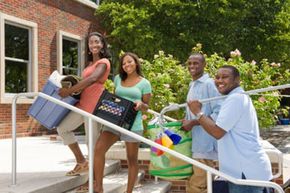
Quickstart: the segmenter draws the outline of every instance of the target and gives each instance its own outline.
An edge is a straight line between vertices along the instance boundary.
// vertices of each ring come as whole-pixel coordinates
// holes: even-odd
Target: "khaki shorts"
[[[113,129],[104,125],[102,129],[102,131],[107,131],[112,133],[118,136],[120,137],[118,138],[122,141],[129,142],[140,142],[140,141],[134,138],[124,134]],[[130,131],[141,136],[143,136],[143,130],[139,130],[141,131]]]

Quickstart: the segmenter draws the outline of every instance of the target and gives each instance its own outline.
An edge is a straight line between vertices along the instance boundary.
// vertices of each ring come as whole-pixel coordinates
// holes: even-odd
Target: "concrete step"
[[[62,193],[84,184],[88,179],[88,175],[74,176],[69,177],[65,176],[65,172],[42,172],[38,173],[19,173],[17,177],[18,177],[17,185],[13,186],[7,186],[5,187],[0,184],[1,190],[0,192],[7,193]],[[105,175],[113,172],[119,169],[120,165],[120,161],[116,160],[107,160],[105,167]],[[5,180],[10,179],[10,174],[6,174],[4,175],[0,175],[0,182]]]
[[[171,187],[171,183],[167,181],[160,181],[156,182],[152,181],[144,181],[135,187],[133,193],[168,193],[170,191]]]
[[[106,176],[103,181],[104,185],[104,192],[107,193],[123,193],[126,191],[127,185],[128,171],[126,170],[121,170],[120,172]],[[137,185],[144,177],[145,172],[143,171],[139,171],[136,183]]]
[[[118,172],[113,173],[108,175],[104,177],[103,182],[104,193],[123,193],[125,192],[127,187],[127,183],[128,171],[123,169]],[[137,185],[143,179],[145,171],[139,171],[136,183]],[[74,190],[66,192],[67,193],[75,193],[76,188]]]

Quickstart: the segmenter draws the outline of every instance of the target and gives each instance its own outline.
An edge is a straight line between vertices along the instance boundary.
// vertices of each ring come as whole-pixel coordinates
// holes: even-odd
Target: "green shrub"
[[[152,61],[145,60],[141,59],[143,75],[151,82],[153,93],[150,104],[150,109],[159,112],[170,103],[176,103],[180,104],[185,103],[188,90],[191,79],[186,66],[183,65],[171,55],[166,55],[163,51],[159,51]],[[281,71],[279,63],[271,63],[265,59],[258,63],[254,61],[248,62],[243,59],[239,50],[235,50],[230,53],[230,58],[226,59],[218,54],[214,54],[206,57],[207,65],[206,70],[212,78],[215,76],[217,69],[223,65],[233,65],[239,69],[241,76],[241,85],[246,91],[273,86],[289,83],[290,75],[289,69]],[[258,115],[259,123],[261,128],[268,128],[276,123],[278,113],[281,112],[279,91],[272,91],[274,92],[260,93],[257,95],[251,95],[255,107]],[[184,116],[184,108],[177,112],[169,112],[165,114],[176,119],[182,119]],[[197,44],[197,46],[193,48],[192,52],[201,52],[202,46],[201,44]],[[109,90],[113,91],[113,85],[112,81],[107,81],[106,86]],[[147,114],[148,118],[146,119],[145,124],[152,118],[152,115]]]

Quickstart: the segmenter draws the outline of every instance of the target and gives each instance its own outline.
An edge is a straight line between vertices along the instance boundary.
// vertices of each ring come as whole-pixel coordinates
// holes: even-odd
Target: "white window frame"
[[[30,46],[29,55],[29,60],[27,61],[22,60],[19,62],[27,62],[29,67],[28,74],[28,92],[38,92],[38,36],[37,38],[38,30],[38,26],[36,23],[22,19],[9,15],[0,12],[0,104],[11,104],[15,95],[11,93],[5,93],[5,60],[9,57],[5,58],[5,24],[13,25],[19,27],[24,28],[29,30],[29,48]],[[35,100],[24,98],[19,98],[17,103],[30,104]]]
[[[63,74],[63,39],[71,41],[76,42],[78,46],[78,63],[80,66],[79,65],[79,69],[81,73],[84,68],[85,60],[85,39],[80,36],[63,31],[60,30],[58,33],[57,38],[57,69],[60,74]]]

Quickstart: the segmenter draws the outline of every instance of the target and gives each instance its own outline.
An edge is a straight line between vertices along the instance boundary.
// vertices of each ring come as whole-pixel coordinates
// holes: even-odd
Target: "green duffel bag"
[[[156,153],[151,151],[149,170],[149,173],[160,178],[165,179],[170,179],[174,180],[187,178],[192,175],[192,165],[180,159],[165,152],[161,155],[156,155]],[[185,131],[181,129],[182,123],[180,122],[170,122],[163,125],[168,129],[181,136],[182,138],[178,144],[173,146],[172,150],[180,153],[186,156],[191,157],[191,144],[192,146],[191,131]],[[156,124],[152,125],[148,125],[146,133],[149,138],[153,141],[157,138],[162,131],[160,127]]]

